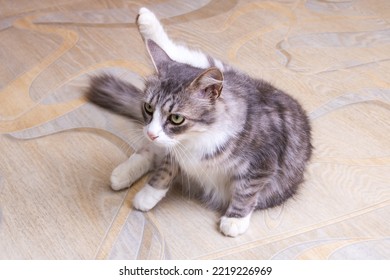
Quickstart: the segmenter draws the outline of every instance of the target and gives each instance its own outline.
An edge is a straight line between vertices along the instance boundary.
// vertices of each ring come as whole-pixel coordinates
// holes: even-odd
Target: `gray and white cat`
[[[145,90],[141,91],[130,84],[109,75],[93,77],[87,96],[92,102],[115,112],[126,115],[141,123],[146,139],[144,146],[113,171],[111,178],[112,187],[115,191],[128,187],[147,172],[152,171],[147,184],[135,195],[133,204],[136,209],[147,211],[153,208],[167,193],[174,179],[178,176],[186,176],[193,182],[190,186],[191,192],[195,190],[202,200],[212,207],[221,209],[224,213],[220,221],[220,229],[223,234],[234,237],[245,232],[249,226],[251,215],[254,210],[277,206],[296,193],[298,187],[303,181],[305,166],[311,155],[310,125],[304,110],[293,98],[262,80],[254,79],[226,64],[205,54],[176,44],[170,40],[156,16],[146,8],[142,8],[137,19],[139,30],[144,39],[157,73],[147,78]]]

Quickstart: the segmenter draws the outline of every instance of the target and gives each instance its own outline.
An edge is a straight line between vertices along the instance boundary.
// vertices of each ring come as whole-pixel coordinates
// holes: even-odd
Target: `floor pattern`
[[[390,259],[390,5],[388,0],[360,1],[281,0],[277,1],[215,0],[186,1],[172,0],[147,1],[101,0],[46,0],[16,1],[2,0],[0,6],[0,167],[0,259]],[[230,63],[256,77],[265,79],[297,98],[309,113],[313,127],[314,156],[309,166],[305,182],[298,196],[281,207],[257,212],[253,215],[251,227],[246,234],[237,238],[226,238],[218,232],[218,214],[175,191],[150,212],[142,213],[132,209],[131,201],[145,179],[125,191],[115,192],[110,189],[109,176],[114,167],[131,155],[135,138],[130,137],[132,126],[125,118],[111,114],[86,102],[82,94],[90,76],[101,71],[109,72],[142,87],[143,76],[151,73],[153,69],[135,25],[136,12],[144,5],[157,14],[174,40],[181,41]]]

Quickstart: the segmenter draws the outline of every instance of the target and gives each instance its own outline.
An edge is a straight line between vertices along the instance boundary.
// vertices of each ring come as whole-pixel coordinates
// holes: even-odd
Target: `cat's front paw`
[[[235,237],[242,234],[248,229],[250,222],[250,216],[252,215],[248,215],[248,216],[241,218],[228,217],[224,216],[221,218],[220,225],[220,231],[225,235],[231,237]]]
[[[161,27],[159,21],[153,12],[144,7],[140,9],[137,19],[138,28],[144,39],[144,40],[151,39],[155,41]]]
[[[111,175],[111,186],[113,190],[120,190],[128,187],[131,185],[148,171],[150,167],[151,163],[149,159],[143,155],[135,153],[128,160],[122,163],[114,169]]]
[[[111,184],[111,188],[114,190],[120,190],[129,187],[132,182],[131,177],[130,179],[129,168],[127,162],[124,162],[115,168],[112,173],[110,178]]]
[[[164,190],[156,189],[148,184],[143,188],[136,194],[134,198],[133,203],[134,208],[135,208],[141,211],[148,211],[154,207],[166,194],[168,190],[169,189],[162,189]]]

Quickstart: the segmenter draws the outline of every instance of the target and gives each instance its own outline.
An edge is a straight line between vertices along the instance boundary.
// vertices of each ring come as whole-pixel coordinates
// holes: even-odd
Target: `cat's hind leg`
[[[190,49],[185,46],[174,43],[168,36],[160,22],[155,15],[155,14],[146,8],[141,8],[138,15],[137,20],[139,31],[145,42],[148,40],[152,40],[165,51],[172,60],[182,63],[188,64],[192,66],[205,69],[214,66],[218,67],[220,70],[224,70],[224,64],[220,61],[209,56],[200,51]]]
[[[247,178],[252,174],[248,174],[246,177],[243,173],[242,176],[237,176],[231,183],[232,196],[228,207],[224,215],[220,221],[220,230],[225,236],[235,237],[244,233],[249,228],[251,216],[256,207],[257,199],[258,195],[259,185],[263,185],[266,179],[260,178],[256,180]]]
[[[146,148],[130,156],[127,160],[116,167],[112,173],[110,180],[111,180],[111,186],[113,190],[120,190],[128,187],[132,185],[136,181],[149,171],[151,168],[154,155],[152,150]]]
[[[230,237],[235,237],[244,233],[248,228],[250,224],[250,220],[252,212],[247,215],[248,216],[240,217],[230,217],[224,216],[221,218],[220,225],[220,229],[223,234]]]
[[[144,41],[148,40],[148,39],[152,40],[156,43],[162,47],[165,45],[167,46],[172,43],[169,38],[155,14],[148,9],[144,7],[139,10],[139,13],[136,20],[138,27],[139,31]]]

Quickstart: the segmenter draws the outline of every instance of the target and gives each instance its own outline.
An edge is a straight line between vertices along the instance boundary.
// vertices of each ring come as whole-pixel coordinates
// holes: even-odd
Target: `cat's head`
[[[207,69],[201,69],[173,61],[157,44],[149,40],[147,44],[149,52],[157,72],[157,74],[146,80],[146,91],[145,98],[142,110],[145,121],[144,133],[149,140],[160,146],[171,147],[189,140],[193,140],[203,133],[205,133],[216,120],[216,104],[221,95],[223,80],[223,76],[220,70],[214,67]]]

